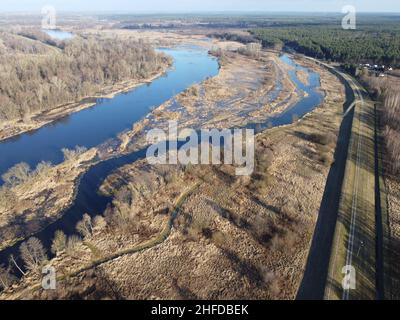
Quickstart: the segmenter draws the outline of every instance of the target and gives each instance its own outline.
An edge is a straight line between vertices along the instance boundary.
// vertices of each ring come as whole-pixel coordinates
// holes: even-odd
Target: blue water
[[[285,54],[280,57],[281,61],[294,68],[289,71],[289,77],[296,86],[299,93],[302,91],[308,94],[305,97],[301,98],[298,102],[281,113],[268,119],[262,123],[253,123],[248,125],[247,128],[255,129],[256,133],[272,127],[276,127],[291,124],[296,116],[299,119],[311,111],[322,103],[324,97],[320,90],[320,78],[319,74],[303,67],[295,63],[288,55]],[[298,70],[302,70],[308,74],[308,84],[306,85],[297,78],[296,71]]]
[[[51,37],[55,39],[62,40],[66,40],[70,39],[74,37],[74,34],[69,32],[64,31],[57,29],[52,30],[50,29],[49,29],[42,30]]]
[[[78,112],[32,132],[24,134],[0,143],[0,176],[15,164],[26,161],[33,169],[40,161],[49,161],[56,165],[64,160],[61,148],[72,148],[78,145],[90,148],[98,145],[115,136],[126,129],[131,128],[133,124],[147,115],[152,107],[160,105],[182,91],[194,84],[216,75],[219,67],[216,59],[208,55],[206,51],[196,50],[162,49],[160,50],[174,58],[174,67],[164,76],[157,79],[148,85],[143,85],[128,93],[118,95],[112,99],[99,99],[94,107]]]

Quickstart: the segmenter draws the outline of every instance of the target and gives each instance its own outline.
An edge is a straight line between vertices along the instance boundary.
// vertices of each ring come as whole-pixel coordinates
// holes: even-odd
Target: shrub
[[[79,246],[82,242],[81,238],[80,237],[76,235],[69,236],[66,244],[66,253],[71,256],[74,256]]]
[[[6,209],[15,204],[16,200],[17,200],[15,194],[8,188],[4,186],[2,187],[0,187],[0,209],[6,210]]]
[[[92,219],[91,218],[88,214],[84,214],[82,220],[78,222],[76,226],[76,230],[85,238],[85,237],[89,237],[92,235],[93,231]]]
[[[73,149],[71,149],[63,148],[62,151],[64,156],[64,160],[67,161],[74,159],[87,151],[87,148],[79,146],[77,146]]]
[[[104,229],[107,225],[107,223],[104,217],[99,215],[98,215],[94,217],[93,222],[93,229],[96,230],[100,230]]]
[[[59,255],[59,253],[65,250],[67,245],[67,238],[64,232],[63,232],[59,230],[55,232],[55,235],[52,244],[51,248],[51,252],[56,255]]]
[[[308,139],[313,142],[322,145],[330,145],[334,143],[335,143],[336,138],[333,134],[329,133],[324,134],[316,133],[312,133],[314,134],[310,134]]]

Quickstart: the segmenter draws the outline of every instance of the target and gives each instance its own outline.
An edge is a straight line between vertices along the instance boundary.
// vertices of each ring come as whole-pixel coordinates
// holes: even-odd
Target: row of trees
[[[7,32],[0,32],[0,55],[31,54],[29,55],[38,54],[45,54],[49,52],[49,48],[44,42],[36,41],[32,40],[32,38],[27,38],[21,35],[12,34]],[[45,37],[45,34],[42,35]]]
[[[387,151],[390,158],[390,165],[393,174],[398,176],[400,173],[400,93],[396,90],[389,90],[385,98],[384,103],[383,116],[383,120],[385,127],[384,132],[384,136],[386,144]]]
[[[53,166],[50,162],[42,161],[37,165],[36,169],[32,170],[28,164],[24,162],[19,163],[12,167],[7,171],[1,177],[5,184],[5,188],[0,188],[0,194],[6,193],[6,188],[11,188],[24,183],[32,179],[36,179],[40,178],[48,173]],[[80,155],[87,151],[86,147],[77,146],[72,149],[63,148],[62,150],[64,157],[64,161],[68,161],[72,159],[76,159]]]
[[[37,166],[35,170],[31,170],[30,166],[27,163],[23,162],[17,164],[11,168],[5,173],[1,177],[5,184],[5,186],[11,188],[26,182],[33,178],[37,178],[45,174],[52,168],[52,164],[49,162],[41,161]]]
[[[77,36],[50,51],[49,49],[44,53],[39,50],[24,52],[19,50],[6,41],[1,42],[0,51],[3,46],[3,54],[0,54],[0,121],[22,119],[28,122],[31,115],[48,110],[64,104],[76,101],[99,92],[105,86],[128,80],[141,80],[157,72],[169,61],[166,56],[153,50],[150,46],[140,41],[103,38],[95,36],[81,37]],[[19,42],[27,42],[30,46],[35,45],[42,49],[43,43],[39,41],[20,37]]]
[[[348,63],[370,62],[396,66],[400,65],[400,31],[397,29],[391,31],[377,28],[373,30],[369,29],[348,30],[344,30],[338,27],[326,26],[328,27],[297,26],[299,27],[286,27],[259,29],[252,31],[254,36],[261,40],[265,47],[273,47],[285,45],[290,47],[301,53],[318,58]]]
[[[212,33],[208,35],[211,37],[228,41],[233,41],[240,42],[245,44],[257,42],[257,40],[253,35],[244,33],[234,32],[215,32],[217,33]]]
[[[360,77],[362,82],[367,86],[371,94],[373,95],[375,99],[382,101],[382,113],[381,122],[383,129],[383,134],[386,150],[386,169],[394,176],[399,176],[400,172],[400,93],[398,89],[398,84],[386,78],[383,79],[374,77],[365,74]]]

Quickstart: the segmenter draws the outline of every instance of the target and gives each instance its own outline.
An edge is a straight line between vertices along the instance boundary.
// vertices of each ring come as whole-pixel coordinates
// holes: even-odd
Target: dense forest
[[[391,29],[387,28],[362,28],[355,30],[345,30],[337,27],[325,26],[318,27],[306,26],[298,26],[296,27],[287,27],[256,29],[252,31],[253,35],[257,37],[261,41],[265,47],[278,47],[287,46],[307,55],[322,59],[330,60],[347,63],[378,63],[386,65],[400,66],[400,30],[395,28]]]
[[[107,39],[97,36],[77,37],[65,42],[55,42],[40,31],[18,34],[0,32],[0,121],[23,119],[29,121],[30,116],[56,107],[67,103],[74,102],[98,92],[105,86],[128,80],[141,80],[159,71],[169,62],[168,57],[153,50],[150,46],[138,41],[127,39]]]

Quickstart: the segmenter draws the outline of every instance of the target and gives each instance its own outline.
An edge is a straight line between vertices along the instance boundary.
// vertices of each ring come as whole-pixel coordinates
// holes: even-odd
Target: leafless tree
[[[80,155],[87,151],[87,148],[79,146],[76,146],[75,149],[69,149],[63,148],[62,151],[64,155],[64,160],[67,161],[74,159]]]
[[[48,173],[48,171],[52,168],[52,164],[49,162],[41,161],[37,166],[35,170],[32,174],[34,176],[42,176]]]
[[[85,237],[89,237],[92,235],[93,231],[93,227],[91,218],[88,214],[84,214],[82,220],[78,222],[76,226],[76,230],[85,238]]]
[[[27,241],[22,243],[20,247],[21,258],[24,262],[27,269],[35,272],[40,272],[40,268],[47,259],[47,256],[45,250],[41,241],[34,237],[30,237]]]
[[[19,271],[22,275],[26,275],[26,271],[25,273],[16,261],[13,255],[12,254],[9,258],[9,262],[10,266],[12,263]]]
[[[17,164],[11,168],[5,173],[2,176],[3,181],[9,186],[13,186],[17,185],[26,181],[30,178],[31,174],[31,172],[30,168],[28,164],[24,162]]]
[[[10,266],[6,267],[2,265],[0,265],[0,288],[6,289],[11,286],[11,284],[15,281],[16,277],[12,275]]]
[[[78,101],[85,97],[93,95],[106,86],[127,80],[141,80],[157,72],[170,61],[164,54],[158,53],[147,44],[129,38],[119,39],[112,39],[94,35],[83,38],[78,35],[66,43],[56,43],[39,31],[26,33],[22,36],[0,31],[0,36],[2,40],[0,44],[0,66],[2,71],[0,75],[0,121],[24,119],[29,122],[32,115],[64,105],[73,101]]]

